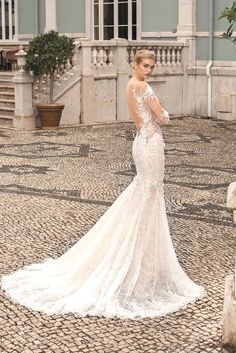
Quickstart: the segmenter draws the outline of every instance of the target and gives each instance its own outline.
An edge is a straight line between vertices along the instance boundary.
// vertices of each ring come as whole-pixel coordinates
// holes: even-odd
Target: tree
[[[231,40],[235,45],[236,43],[236,37],[232,37],[236,20],[236,1],[234,1],[231,7],[225,7],[221,14],[219,18],[220,19],[226,18],[229,23],[229,26],[226,32],[222,33],[221,37],[227,39]]]
[[[29,42],[29,47],[27,52],[26,61],[26,70],[33,72],[34,76],[49,75],[50,80],[50,84],[49,103],[53,103],[53,97],[54,75],[56,71],[61,69],[66,64],[67,60],[71,58],[73,54],[74,48],[73,40],[64,35],[59,35],[59,33],[53,30],[48,32],[37,36]]]

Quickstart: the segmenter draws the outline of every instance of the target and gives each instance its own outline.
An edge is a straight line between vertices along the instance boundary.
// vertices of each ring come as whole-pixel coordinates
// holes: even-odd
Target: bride
[[[47,259],[41,263],[30,265],[11,274],[3,276],[1,282],[2,287],[13,300],[30,308],[49,314],[76,313],[80,316],[93,315],[98,316],[136,319],[140,318],[161,316],[185,307],[189,303],[193,302],[205,294],[204,289],[193,282],[183,270],[177,260],[170,236],[165,208],[163,192],[164,162],[164,144],[161,132],[160,125],[169,123],[169,116],[159,102],[155,94],[146,81],[155,67],[155,58],[152,52],[145,50],[139,50],[135,56],[133,76],[128,83],[126,95],[128,107],[137,129],[137,133],[133,145],[133,157],[137,170],[137,174],[131,183],[86,235],[64,254],[57,259]]]

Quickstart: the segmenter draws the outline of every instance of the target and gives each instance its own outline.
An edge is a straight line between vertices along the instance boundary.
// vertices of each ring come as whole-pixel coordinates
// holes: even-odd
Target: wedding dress
[[[160,128],[151,109],[151,105],[157,98],[150,86],[146,84],[145,91],[134,86],[128,89],[128,104],[131,114],[136,114],[140,121],[140,127],[133,143],[133,157],[137,170],[137,174],[129,185],[85,236],[64,254],[56,259],[48,259],[41,263],[30,265],[11,274],[2,277],[1,284],[6,293],[15,301],[35,310],[48,314],[76,313],[80,316],[93,315],[98,316],[136,319],[140,318],[161,316],[184,307],[204,295],[204,289],[193,282],[183,270],[177,260],[170,236],[165,208],[163,192],[164,162],[164,144]],[[163,110],[163,115],[168,122],[168,113]]]

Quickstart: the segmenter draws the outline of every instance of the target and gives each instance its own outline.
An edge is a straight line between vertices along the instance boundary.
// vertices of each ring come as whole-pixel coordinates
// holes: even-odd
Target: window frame
[[[98,24],[99,32],[99,39],[97,40],[104,40],[104,15],[103,10],[104,0],[98,0],[98,4],[99,12],[98,16],[99,20],[99,26]],[[142,0],[136,0],[136,40],[140,40],[141,38],[141,16]],[[95,30],[94,32],[95,27],[94,22],[94,0],[90,0],[89,13],[90,11],[91,17],[91,23],[90,21],[91,27],[87,24],[87,28],[92,28],[86,33],[91,34],[88,36],[94,40],[95,40],[94,35]],[[132,18],[132,0],[127,0],[128,2],[128,40],[133,40],[132,37],[132,31],[133,27]],[[118,38],[119,23],[118,22],[118,0],[114,0],[114,18],[113,22],[114,32],[114,38]]]

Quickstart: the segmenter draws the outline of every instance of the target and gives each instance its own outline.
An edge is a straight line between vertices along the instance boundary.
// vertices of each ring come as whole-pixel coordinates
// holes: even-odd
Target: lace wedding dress
[[[161,316],[184,307],[204,295],[204,289],[193,282],[182,269],[177,260],[170,236],[165,208],[163,192],[164,162],[164,144],[160,128],[150,107],[157,98],[148,84],[142,91],[137,87],[129,87],[128,94],[128,103],[131,113],[140,119],[140,127],[133,144],[133,157],[137,170],[137,174],[131,183],[86,235],[64,254],[57,259],[47,259],[45,262],[28,266],[2,278],[1,284],[6,293],[15,301],[35,310],[49,314],[76,313],[80,316],[90,315],[136,319],[140,318]],[[163,114],[167,123],[168,113],[163,110]]]

